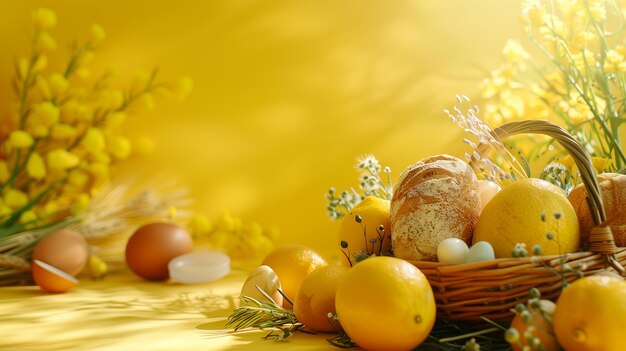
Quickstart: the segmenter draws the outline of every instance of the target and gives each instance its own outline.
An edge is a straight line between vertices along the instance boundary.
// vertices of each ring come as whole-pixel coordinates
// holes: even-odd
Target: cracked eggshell
[[[277,305],[282,306],[283,301],[283,297],[278,291],[281,287],[278,277],[271,267],[265,265],[261,265],[251,272],[251,273],[243,285],[240,296],[248,296],[260,301],[267,301],[267,299],[260,293],[256,287],[257,286],[265,291],[274,301]]]

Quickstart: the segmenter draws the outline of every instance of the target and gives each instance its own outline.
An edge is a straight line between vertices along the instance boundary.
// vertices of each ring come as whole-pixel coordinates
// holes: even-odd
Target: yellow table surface
[[[339,350],[325,341],[333,334],[311,335],[297,332],[288,342],[262,340],[268,331],[254,331],[234,333],[225,328],[225,322],[237,302],[240,289],[248,273],[247,269],[233,269],[228,276],[211,283],[192,285],[145,281],[128,272],[111,275],[100,281],[92,281],[88,278],[83,278],[78,286],[64,294],[47,294],[35,286],[6,287],[0,289],[0,350],[170,350]]]

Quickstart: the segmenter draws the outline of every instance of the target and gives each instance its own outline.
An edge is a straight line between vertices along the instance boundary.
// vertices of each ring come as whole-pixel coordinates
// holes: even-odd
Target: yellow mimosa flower
[[[605,71],[610,72],[626,72],[626,62],[624,61],[624,57],[620,53],[615,50],[607,50],[605,62],[603,67]]]
[[[63,104],[60,110],[60,122],[67,124],[72,124],[77,118],[77,112],[79,104],[77,100],[69,100]]]
[[[25,79],[28,73],[29,61],[27,58],[21,58],[18,60],[17,67],[18,75],[21,80]]]
[[[80,161],[79,157],[72,153],[62,148],[58,148],[49,152],[47,155],[47,162],[49,169],[59,171],[63,171],[74,167],[78,165]]]
[[[59,211],[61,209],[60,208],[57,202],[53,200],[49,200],[51,201],[47,201],[43,208],[41,212],[42,216],[47,216],[52,215]]]
[[[109,172],[109,168],[106,164],[98,163],[92,163],[87,167],[87,171],[97,178],[104,178],[108,177]]]
[[[69,87],[69,83],[67,79],[63,75],[59,73],[52,73],[49,78],[49,85],[53,95],[58,97],[65,93]]]
[[[90,122],[92,121],[94,116],[94,112],[92,108],[90,106],[83,104],[77,106],[76,111],[76,118],[78,121],[85,122]]]
[[[46,56],[42,55],[40,55],[37,60],[33,66],[33,71],[36,72],[40,72],[46,69],[48,62],[48,60]]]
[[[528,54],[524,49],[519,40],[509,39],[506,43],[502,51],[505,58],[508,62],[517,62],[524,59],[528,58]]]
[[[101,151],[105,148],[105,138],[103,133],[101,129],[95,127],[91,127],[87,129],[87,130],[81,142],[81,144],[85,149],[91,153],[95,153]]]
[[[109,143],[107,144],[107,148],[110,154],[120,159],[124,159],[129,156],[132,149],[132,146],[128,138],[121,136],[114,136],[109,139]]]
[[[87,266],[89,274],[92,279],[99,279],[103,278],[106,274],[108,270],[107,263],[103,259],[98,256],[91,254],[89,257]]]
[[[10,177],[10,173],[7,162],[3,160],[0,160],[0,183],[5,183]]]
[[[65,140],[70,139],[75,137],[77,133],[76,128],[70,125],[60,123],[62,124],[57,124],[52,127],[51,135],[53,139],[58,140]]]
[[[41,53],[42,52],[46,52],[55,50],[57,48],[57,44],[56,40],[52,37],[50,33],[44,31],[42,32],[41,32],[39,36],[36,44],[36,48],[37,52]]]
[[[100,24],[92,24],[90,33],[91,35],[91,42],[96,45],[102,42],[106,37],[106,33],[102,26],[98,25]]]
[[[582,31],[575,32],[569,46],[571,52],[575,53],[579,52],[588,46],[596,41],[597,37],[594,33],[584,30],[580,30]],[[587,49],[586,53],[590,54],[593,59],[593,53]],[[589,57],[586,58],[589,59]]]
[[[60,113],[59,108],[51,102],[48,101],[37,104],[34,108],[31,117],[37,122],[46,127],[50,127],[58,122]]]
[[[109,115],[106,120],[106,126],[109,128],[115,128],[120,126],[125,122],[126,118],[127,117],[125,112],[114,112]]]
[[[56,14],[53,10],[46,8],[39,8],[33,12],[33,20],[36,26],[42,29],[48,29],[56,26],[57,18]]]
[[[49,129],[43,125],[39,124],[38,124],[36,125],[35,125],[30,128],[32,135],[36,137],[41,138],[45,137],[49,135]]]
[[[90,64],[93,60],[95,56],[95,54],[94,52],[89,50],[90,51],[85,51],[83,55],[79,58],[79,62],[81,66],[84,66]]]
[[[28,223],[37,220],[37,216],[34,211],[30,210],[27,210],[21,214],[19,219],[20,223]]]
[[[81,188],[88,184],[89,179],[89,175],[85,172],[79,169],[74,169],[69,173],[68,178],[68,182],[78,188]]]
[[[11,215],[12,211],[9,207],[3,204],[1,205],[0,206],[0,217],[4,218],[10,215]]]
[[[212,228],[211,224],[206,216],[199,214],[195,214],[191,219],[188,226],[193,236],[199,236],[208,233]]]
[[[580,72],[585,72],[587,67],[595,67],[595,57],[591,51],[585,49],[578,53],[571,55],[575,66]]]
[[[36,79],[36,86],[42,95],[44,99],[48,100],[50,99],[52,95],[50,87],[47,80],[40,75],[38,75]]]
[[[27,173],[31,178],[38,179],[44,179],[47,173],[45,164],[43,159],[38,152],[33,152],[30,157],[27,163]]]
[[[100,104],[104,107],[112,110],[120,108],[124,102],[124,95],[122,91],[118,90],[103,90],[100,95]]]
[[[536,27],[542,26],[544,23],[545,10],[541,3],[537,0],[524,0],[522,3],[522,12],[521,19],[522,23]]]
[[[136,101],[136,102],[135,106],[140,109],[143,110],[153,110],[155,106],[153,95],[150,93],[143,93]]]
[[[33,145],[34,141],[33,137],[27,132],[23,130],[14,130],[9,136],[9,142],[12,147],[21,149],[28,148]]]
[[[593,156],[592,158],[591,156],[593,166],[596,171],[596,173],[601,173],[605,171],[609,166],[611,163],[611,159],[602,157],[597,157]]]
[[[89,195],[85,193],[82,193],[77,196],[73,205],[72,206],[72,211],[75,213],[79,213],[85,211],[88,207],[90,203],[90,199]]]
[[[176,217],[177,211],[176,207],[172,206],[171,205],[168,209],[168,218],[173,219]]]
[[[103,150],[102,150],[91,153],[91,160],[95,163],[99,163],[107,165],[111,163],[111,158],[109,154]]]
[[[15,210],[24,207],[28,203],[29,199],[25,193],[21,191],[16,189],[11,188],[6,191],[4,198],[4,204],[10,208]]]
[[[127,158],[130,154],[132,149],[131,142],[126,138],[122,136],[114,136],[108,139],[107,148],[110,154],[119,159],[123,159]]]
[[[588,5],[589,7],[589,11],[591,15],[592,18],[597,21],[604,21],[606,18],[606,1],[604,0],[590,0]]]
[[[601,173],[609,167],[612,159],[607,158],[592,156],[591,158],[592,164],[596,173]],[[572,174],[578,174],[578,168],[573,159],[570,155],[566,155],[558,161],[560,163],[568,169]]]

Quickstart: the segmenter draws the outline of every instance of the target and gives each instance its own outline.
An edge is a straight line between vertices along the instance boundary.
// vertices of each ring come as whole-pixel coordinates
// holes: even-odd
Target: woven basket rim
[[[524,120],[526,121],[511,122],[503,125],[493,130],[491,135],[498,140],[518,134],[542,134],[552,137],[564,147],[577,165],[582,181],[587,192],[587,202],[590,213],[595,226],[588,237],[589,252],[596,253],[603,255],[606,261],[606,265],[612,267],[622,275],[626,273],[625,269],[614,257],[619,248],[615,244],[610,227],[606,225],[606,214],[600,186],[595,172],[591,158],[584,148],[574,137],[561,127],[547,120]],[[482,156],[493,147],[489,144],[482,143],[476,148],[478,155]],[[478,159],[473,156],[470,164],[475,170]]]

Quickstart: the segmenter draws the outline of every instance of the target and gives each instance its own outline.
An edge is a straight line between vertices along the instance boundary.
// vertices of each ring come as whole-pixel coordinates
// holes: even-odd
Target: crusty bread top
[[[477,180],[474,172],[467,163],[453,156],[443,154],[425,159],[411,166],[404,170],[394,188],[393,195],[394,198],[419,196],[432,194],[439,196],[441,191],[449,192],[449,189],[444,188],[440,185],[418,187],[420,183],[443,178],[451,177],[457,181],[456,185],[461,185],[465,183],[475,184]],[[424,188],[425,193],[422,193],[420,188]]]

